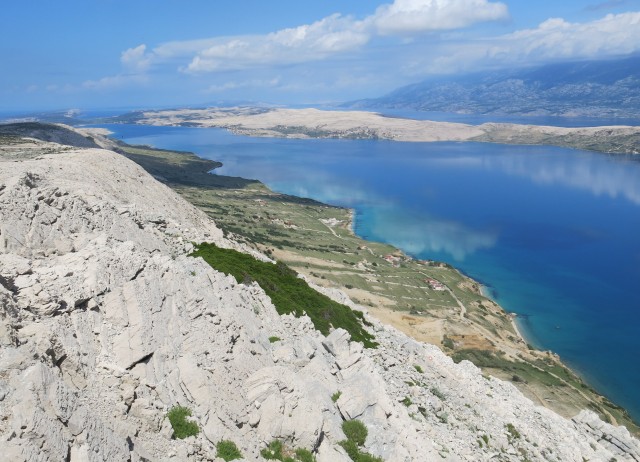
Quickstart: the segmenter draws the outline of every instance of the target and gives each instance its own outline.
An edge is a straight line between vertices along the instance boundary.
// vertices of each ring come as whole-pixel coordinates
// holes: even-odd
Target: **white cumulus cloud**
[[[377,9],[376,13],[367,20],[372,22],[379,33],[385,35],[394,35],[411,34],[442,30],[447,30],[464,28],[480,22],[499,20],[509,18],[508,7],[503,3],[484,0],[396,0],[391,4],[383,5]]]
[[[519,31],[502,37],[502,46],[508,50],[512,50],[517,54],[542,58],[596,57],[605,54],[626,54],[640,49],[640,12],[630,12],[615,15],[610,14],[601,19],[586,23],[571,23],[559,18],[552,18],[540,24],[538,28]]]
[[[218,37],[196,40],[168,42],[150,50],[143,44],[122,52],[121,60],[124,66],[133,71],[144,72],[154,63],[182,63],[177,65],[182,71],[193,74],[246,69],[257,67],[289,65],[322,60],[332,56],[359,50],[377,36],[401,36],[464,28],[480,22],[498,20],[508,17],[507,7],[503,3],[486,0],[394,0],[393,3],[384,4],[371,14],[362,19],[338,14],[331,15],[309,24],[283,29],[264,35]]]
[[[121,63],[127,68],[135,71],[142,72],[147,70],[151,63],[151,57],[146,54],[146,45],[144,44],[139,45],[139,46],[125,50],[121,55]]]
[[[210,72],[242,69],[254,66],[292,64],[323,59],[330,55],[356,49],[367,43],[371,37],[360,22],[355,21],[351,18],[335,14],[310,24],[281,30],[262,36],[252,36],[225,38],[198,52],[186,68],[186,72]]]
[[[425,74],[436,72],[450,72],[473,69],[479,65],[490,66],[499,66],[507,64],[521,65],[573,59],[595,59],[609,56],[624,55],[640,51],[640,12],[628,12],[619,14],[611,14],[593,21],[582,23],[573,23],[560,18],[552,18],[545,21],[535,28],[519,30],[509,34],[466,42],[444,45],[437,49],[422,62],[413,64],[416,74],[419,68]]]

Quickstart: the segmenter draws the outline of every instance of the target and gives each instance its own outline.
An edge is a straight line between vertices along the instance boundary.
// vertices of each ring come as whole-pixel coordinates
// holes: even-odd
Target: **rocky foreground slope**
[[[345,438],[341,428],[343,420],[360,419],[369,429],[365,450],[388,461],[640,461],[640,443],[622,427],[613,427],[586,410],[570,421],[535,405],[509,383],[485,376],[467,360],[456,365],[437,348],[414,340],[370,318],[379,348],[365,349],[340,329],[325,337],[315,330],[309,319],[278,315],[270,300],[256,283],[238,284],[235,279],[215,271],[201,259],[189,257],[193,242],[213,242],[225,247],[240,247],[225,239],[212,221],[126,158],[108,150],[72,148],[55,144],[12,139],[12,145],[0,150],[0,447],[5,461],[216,461],[216,442],[234,440],[247,461],[263,460],[259,451],[274,439],[314,451],[318,461],[338,462],[351,460],[337,443]],[[178,403],[191,409],[201,433],[183,440],[173,439],[166,412]],[[345,296],[335,292],[328,295],[350,305]]]

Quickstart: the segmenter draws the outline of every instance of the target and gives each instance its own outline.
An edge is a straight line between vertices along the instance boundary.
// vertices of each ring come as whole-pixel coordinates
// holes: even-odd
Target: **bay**
[[[114,132],[114,136],[132,144],[149,144],[160,148],[193,151],[200,156],[224,162],[217,173],[259,179],[274,190],[355,209],[355,233],[367,239],[390,243],[418,258],[446,261],[487,286],[493,298],[507,310],[519,314],[519,323],[529,341],[539,348],[552,350],[603,394],[626,408],[636,420],[640,420],[640,360],[640,188],[640,157],[616,156],[545,146],[516,146],[473,143],[408,143],[362,140],[294,140],[237,136],[219,129],[130,125],[102,125]]]

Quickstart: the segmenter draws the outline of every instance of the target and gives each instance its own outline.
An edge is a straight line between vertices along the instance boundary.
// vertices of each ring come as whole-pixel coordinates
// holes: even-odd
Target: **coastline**
[[[521,145],[550,145],[613,154],[639,155],[640,151],[638,140],[640,136],[640,126],[626,126],[564,127],[487,122],[479,125],[416,119],[387,117],[377,112],[361,111],[338,111],[311,109],[262,109],[247,107],[215,108],[203,109],[183,109],[152,111],[128,114],[113,119],[110,123],[130,123],[163,126],[181,126],[211,128],[224,128],[235,134],[258,137],[364,139],[410,142],[435,142],[439,141],[476,142]]]
[[[390,316],[393,316],[395,322],[389,322],[389,319],[381,319],[381,321],[396,326],[394,327],[404,326],[404,329],[400,329],[408,335],[417,339],[417,340],[428,341],[416,336],[420,334],[420,329],[427,332],[432,328],[439,328],[443,326],[442,322],[446,326],[455,320],[452,319],[454,318],[435,321],[429,323],[420,321],[424,314],[414,314],[390,308],[387,306],[382,305],[376,310],[382,310]],[[508,328],[505,326],[505,331],[499,331],[500,336],[506,335],[508,338],[510,330],[520,341],[514,341],[512,345],[507,349],[512,352],[507,354],[507,358],[514,361],[519,361],[518,357],[516,353],[520,353],[526,355],[530,355],[531,360],[537,361],[541,359],[548,359],[549,352],[534,352],[527,351],[526,338],[523,334],[522,326],[518,326],[517,318],[514,318],[513,315],[508,312],[494,302],[493,303],[497,310],[503,314],[497,314],[497,316],[502,316],[508,324]],[[470,287],[476,286],[476,293],[489,300],[491,299],[486,292],[487,288],[482,286],[483,285],[456,269],[451,269],[454,271],[462,278],[468,282]],[[342,209],[348,218],[341,227],[348,233],[357,237],[355,233],[355,210],[351,209]],[[270,195],[279,196],[279,194],[269,190],[266,186],[254,181],[252,182],[248,182],[244,179],[245,183],[234,183],[234,187],[246,187],[247,184],[258,184],[261,191],[267,190]],[[305,259],[299,261],[295,269],[300,272],[301,272],[313,275],[313,271],[309,272],[310,270],[304,267],[309,268],[310,261]],[[343,291],[353,298],[355,296],[361,300],[353,300],[359,304],[363,304],[362,297],[362,291],[357,291],[354,289],[347,289],[345,290],[343,285]],[[513,374],[509,372],[500,375],[499,370],[493,367],[489,367],[488,370],[492,375],[496,374],[501,378],[505,380],[509,380]],[[436,338],[427,342],[430,343],[438,344],[445,350],[446,354],[451,355],[456,352],[452,350],[446,350],[442,345],[442,338],[446,339],[448,335],[444,334],[444,336],[441,336],[441,342]],[[277,251],[277,258],[291,259],[296,252],[289,251],[285,252]],[[389,253],[393,253],[399,255],[403,255],[411,259],[413,265],[419,261],[396,248],[392,250],[388,250]],[[556,411],[562,414],[562,410],[558,411],[558,409],[549,405],[549,403],[544,400],[537,398],[538,402],[546,407],[550,407]],[[372,241],[368,241],[358,238],[360,242],[372,247],[379,245]],[[183,153],[178,155],[184,157],[193,156],[201,162],[205,160],[191,153]],[[225,179],[226,177],[216,175],[207,174],[202,176],[215,177],[215,181],[220,181]],[[318,283],[321,285],[326,284],[328,280],[321,278],[316,278],[314,282]],[[161,156],[172,151],[166,151],[151,149],[148,151],[157,151]],[[218,222],[221,216],[207,212]],[[308,201],[302,199],[290,197],[293,199],[297,199],[302,203],[308,204]],[[537,397],[537,389],[527,395]],[[140,157],[132,159],[140,163],[144,160]],[[257,247],[262,251],[269,248],[262,245]],[[202,207],[201,197],[197,200],[199,208]],[[195,167],[191,174],[198,168],[202,168],[196,163]],[[339,228],[335,226],[334,230],[339,234],[340,234]],[[566,409],[563,415],[571,417]],[[345,239],[344,236],[338,236],[334,233],[339,239]],[[491,313],[494,314],[493,306],[491,306]],[[605,415],[610,414],[608,411],[603,411]],[[476,323],[477,316],[472,322],[472,323]],[[326,206],[335,209],[337,208],[333,206]],[[170,186],[175,188],[177,186],[170,184]],[[185,193],[178,188],[178,192]],[[493,337],[489,336],[490,339],[497,340]],[[189,200],[190,195],[186,195],[187,199]],[[457,345],[458,339],[456,337],[455,341]],[[577,381],[576,385],[579,389],[579,384]],[[501,346],[495,351],[500,351]],[[199,186],[194,184],[193,186],[197,188]],[[521,346],[517,348],[517,344],[521,344]],[[320,206],[325,204],[316,203]],[[193,203],[194,199],[192,196],[191,200]],[[323,274],[329,276],[328,272]],[[518,384],[514,383],[514,384],[522,386],[522,384]],[[250,212],[245,212],[243,213],[247,214]],[[331,285],[328,287],[336,287]],[[464,318],[462,314],[460,318]],[[464,357],[461,359],[469,359]],[[614,419],[615,422],[618,419]]]
[[[524,343],[528,345],[532,344],[529,338],[523,334],[523,328],[518,323],[518,317],[517,313],[508,311],[493,298],[488,287],[464,272],[455,266],[451,266],[452,270],[460,274],[460,276],[469,280],[478,287],[478,294],[492,301],[509,317],[511,326],[519,339]],[[355,230],[355,219],[356,213],[354,208],[347,208],[350,218],[348,228],[352,234],[366,242],[373,242],[358,235]],[[421,260],[394,246],[395,252],[415,261],[419,261]],[[382,322],[386,322],[382,319],[378,319]],[[443,262],[435,262],[440,264]]]
[[[521,318],[517,313],[506,310],[503,306],[503,310],[510,316],[512,325],[514,330],[520,339],[521,339],[528,345],[536,346],[536,342],[532,339],[524,334],[526,330],[520,323]],[[484,297],[492,300],[497,303],[499,303],[493,299],[491,291],[488,286],[477,281],[478,283],[480,292]],[[468,277],[473,280],[473,277],[467,276]]]

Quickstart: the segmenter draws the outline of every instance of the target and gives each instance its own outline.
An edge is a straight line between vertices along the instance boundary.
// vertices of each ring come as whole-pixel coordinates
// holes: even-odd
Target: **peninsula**
[[[109,119],[104,121],[168,126],[183,126],[224,128],[241,135],[268,137],[308,138],[378,139],[395,141],[418,142],[454,141],[461,142],[487,142],[507,144],[550,145],[619,154],[640,154],[640,127],[622,126],[574,128],[498,123],[488,123],[477,125],[388,117],[373,112],[359,111],[330,111],[314,109],[278,109],[240,107],[234,108],[181,109],[154,111],[140,111]]]
[[[205,174],[215,164],[190,154],[125,145],[105,138],[101,132],[35,124],[0,127],[0,255],[1,433],[5,454],[12,460],[90,460],[94,452],[115,460],[213,461],[228,450],[249,461],[261,461],[277,446],[320,462],[434,460],[576,461],[613,459],[632,462],[640,460],[640,442],[623,427],[638,431],[622,410],[598,395],[549,353],[529,350],[512,327],[510,317],[480,293],[476,284],[450,267],[435,262],[415,261],[390,247],[357,239],[349,229],[349,211],[270,191],[258,182]],[[263,280],[266,266],[283,275],[295,268],[311,286],[338,305],[349,307],[359,321],[323,334],[314,322],[317,313],[282,315],[278,299],[290,289]],[[412,291],[426,292],[425,304],[408,311],[399,303]],[[239,280],[218,269],[225,262],[249,268]],[[365,427],[365,437],[354,443],[346,421]],[[189,434],[171,420],[177,411],[189,416]],[[327,311],[320,317],[343,323]],[[413,340],[392,325],[414,334]],[[443,350],[420,339],[442,344]],[[364,344],[353,340],[363,333]]]

